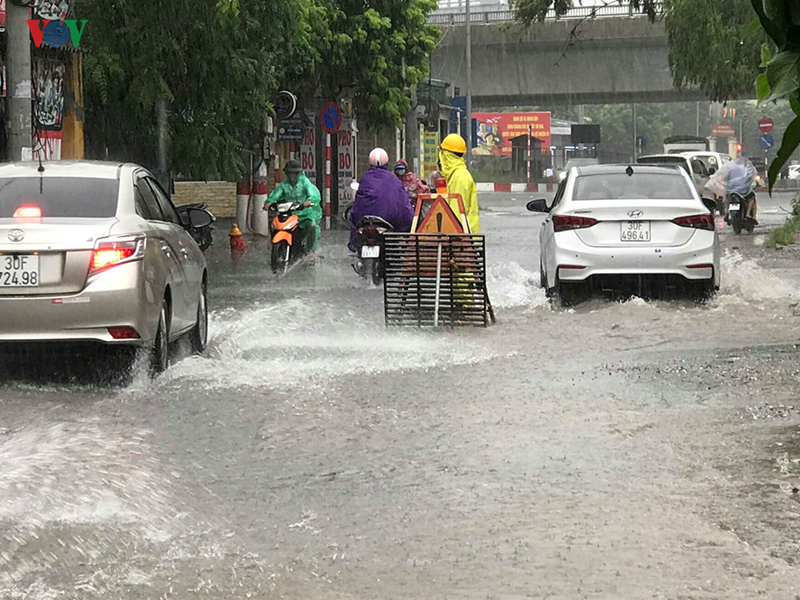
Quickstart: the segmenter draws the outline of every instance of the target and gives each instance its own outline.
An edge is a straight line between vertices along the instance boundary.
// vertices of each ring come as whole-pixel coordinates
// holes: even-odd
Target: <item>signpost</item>
[[[338,132],[342,123],[342,113],[337,103],[333,102],[328,102],[322,106],[320,113],[320,123],[322,128],[326,134],[326,142],[325,157],[326,161],[325,178],[324,213],[326,220],[326,229],[330,229],[330,222],[331,177],[331,135]]]
[[[764,151],[769,151],[774,145],[774,139],[772,135],[768,133],[766,133],[759,137],[759,144]]]
[[[736,135],[736,131],[734,125],[711,125],[711,133],[712,137],[721,137],[734,138]]]
[[[758,125],[760,131],[765,134],[769,134],[773,130],[774,126],[774,121],[770,118],[766,117],[759,120]]]

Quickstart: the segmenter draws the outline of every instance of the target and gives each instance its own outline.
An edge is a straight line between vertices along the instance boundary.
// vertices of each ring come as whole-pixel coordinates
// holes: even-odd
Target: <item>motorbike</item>
[[[381,238],[383,234],[394,230],[391,224],[378,216],[365,216],[357,222],[356,253],[356,262],[353,267],[357,274],[376,285],[380,285],[382,278]]]
[[[274,274],[285,275],[288,271],[289,267],[308,252],[306,241],[302,236],[299,226],[299,218],[295,213],[305,208],[302,203],[288,202],[270,204],[268,213],[270,220],[270,234],[272,239],[271,260],[271,267]]]
[[[208,209],[206,204],[202,203],[192,203],[175,207],[176,208],[183,223],[191,223],[189,216],[189,210],[192,209],[202,210],[208,213],[212,219],[212,224],[203,227],[197,228],[193,226],[189,228],[189,232],[200,247],[201,251],[205,252],[213,244],[213,223],[217,220]]]
[[[738,193],[732,193],[728,195],[729,202],[727,218],[733,229],[735,234],[740,235],[743,229],[750,233],[754,231],[755,222],[746,216],[749,203],[755,201],[755,192],[752,191],[745,196]]]

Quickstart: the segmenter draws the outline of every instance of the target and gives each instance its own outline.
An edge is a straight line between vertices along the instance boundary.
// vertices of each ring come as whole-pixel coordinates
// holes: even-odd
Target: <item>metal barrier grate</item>
[[[401,234],[388,233],[383,236],[385,319],[387,326],[487,326],[492,312],[486,288],[485,237],[480,235]]]

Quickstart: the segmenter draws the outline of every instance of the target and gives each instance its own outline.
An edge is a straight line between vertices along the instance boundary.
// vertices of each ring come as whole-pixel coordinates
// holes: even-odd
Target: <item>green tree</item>
[[[264,0],[221,0],[217,3],[197,0],[118,0],[111,11],[103,0],[83,0],[79,5],[80,17],[90,20],[84,42],[89,52],[85,57],[86,122],[88,151],[93,157],[135,161],[152,166],[156,161],[157,133],[153,109],[161,98],[170,103],[171,168],[191,177],[237,177],[243,170],[240,148],[255,143],[270,105],[270,99],[281,79],[284,51],[308,40],[298,18],[305,11],[299,0],[270,1]]]
[[[411,106],[409,87],[422,81],[428,74],[430,57],[441,35],[440,28],[427,23],[427,17],[437,6],[437,0],[374,0],[366,4],[361,0],[314,0],[308,4],[307,21],[309,29],[306,64],[309,69],[297,75],[292,83],[305,95],[337,100],[345,92],[353,95],[359,117],[370,126],[399,125]]]
[[[795,0],[751,0],[752,6],[758,17],[759,23],[770,39],[777,51],[773,55],[768,44],[762,46],[762,66],[766,71],[757,77],[756,86],[759,102],[788,100],[795,117],[786,129],[776,158],[770,166],[769,173],[770,190],[778,178],[782,168],[789,160],[792,154],[800,145],[800,4]]]

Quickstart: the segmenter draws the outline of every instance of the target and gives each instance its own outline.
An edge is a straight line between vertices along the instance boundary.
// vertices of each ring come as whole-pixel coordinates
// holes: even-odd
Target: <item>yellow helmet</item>
[[[455,133],[453,133],[446,136],[442,142],[440,147],[444,150],[460,154],[464,154],[467,152],[466,143],[463,137]]]

